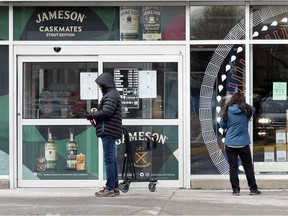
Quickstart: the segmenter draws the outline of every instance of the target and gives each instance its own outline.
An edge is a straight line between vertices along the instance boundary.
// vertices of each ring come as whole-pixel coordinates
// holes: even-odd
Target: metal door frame
[[[17,60],[18,64],[18,91],[17,96],[18,100],[17,119],[17,126],[18,136],[17,147],[18,151],[17,166],[18,173],[17,174],[18,178],[18,182],[17,187],[61,187],[61,185],[65,187],[92,187],[97,185],[98,180],[84,180],[86,181],[78,180],[69,180],[68,185],[66,180],[23,180],[23,160],[22,156],[23,150],[22,142],[23,144],[22,129],[24,125],[90,125],[86,119],[35,119],[22,119],[22,110],[23,100],[22,96],[23,82],[23,69],[22,67],[25,62],[63,62],[98,62],[98,56],[61,56],[18,56]],[[98,159],[102,162],[101,158]],[[100,154],[99,157],[103,157]]]

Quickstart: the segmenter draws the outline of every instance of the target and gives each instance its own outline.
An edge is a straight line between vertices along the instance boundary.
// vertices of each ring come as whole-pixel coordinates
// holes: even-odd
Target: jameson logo
[[[125,9],[127,10],[122,10],[120,16],[128,15],[132,15],[137,16],[139,15],[139,12],[136,10],[131,10]]]
[[[36,23],[40,23],[45,21],[52,20],[62,19],[76,21],[82,23],[83,23],[85,17],[86,16],[80,13],[68,11],[59,10],[55,10],[57,11],[50,11],[41,13],[43,14],[38,14],[37,17]]]
[[[160,16],[161,14],[162,13],[158,10],[152,10],[154,9],[150,10],[145,10],[143,14],[143,16],[156,15]]]
[[[84,26],[80,25],[50,25],[47,24],[47,21],[50,21],[50,24],[55,20],[55,21],[64,20],[68,21],[77,22],[81,24],[83,23],[86,17],[86,15],[74,11],[66,10],[57,10],[53,11],[44,12],[37,14],[35,22],[42,25],[38,28],[40,32],[46,33],[46,37],[74,37],[77,33],[82,32]]]
[[[129,133],[130,142],[131,141],[146,141],[147,139],[147,138],[151,140],[151,137],[156,137],[156,139],[155,141],[160,144],[165,144],[166,139],[168,139],[168,137],[162,134],[147,132],[135,132],[133,133]],[[124,143],[124,136],[123,134],[122,140],[117,140],[117,145]]]

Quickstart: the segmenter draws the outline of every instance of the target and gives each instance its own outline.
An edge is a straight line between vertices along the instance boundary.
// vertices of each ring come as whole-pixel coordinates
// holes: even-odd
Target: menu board
[[[138,81],[139,69],[135,68],[115,68],[114,71],[114,79],[116,87],[116,88],[120,94],[122,102],[122,108],[134,109],[138,109],[139,107],[139,100],[138,85]]]

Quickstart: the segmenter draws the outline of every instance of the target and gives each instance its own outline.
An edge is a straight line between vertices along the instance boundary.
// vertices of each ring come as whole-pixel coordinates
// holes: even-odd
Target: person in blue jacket
[[[240,195],[240,189],[238,173],[238,155],[242,162],[250,191],[250,195],[257,195],[261,194],[256,183],[253,164],[252,159],[250,147],[250,138],[248,130],[248,124],[252,117],[256,109],[250,105],[246,103],[245,96],[241,93],[234,93],[230,100],[226,105],[224,109],[223,115],[220,121],[220,127],[226,131],[225,140],[225,149],[229,165],[230,177],[230,181],[233,191],[233,195],[238,196]]]

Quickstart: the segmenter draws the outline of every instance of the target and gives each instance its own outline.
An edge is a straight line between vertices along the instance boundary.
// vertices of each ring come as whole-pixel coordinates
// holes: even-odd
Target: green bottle
[[[77,144],[74,139],[74,134],[72,129],[70,127],[70,136],[69,141],[66,146],[67,154],[67,159],[66,157],[67,164],[66,168],[72,170],[76,170],[76,166],[77,160],[76,161],[77,156],[77,153],[78,149]]]
[[[51,128],[48,128],[48,135],[47,142],[45,144],[45,153],[46,165],[46,169],[51,170],[57,169],[56,168],[57,155],[56,150],[56,145],[52,138],[52,132]]]

